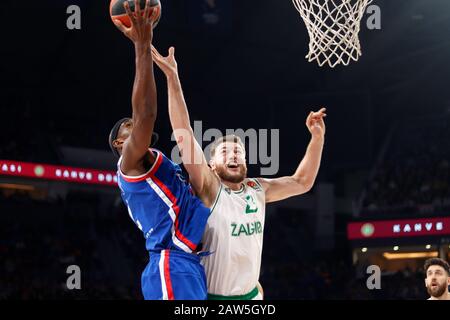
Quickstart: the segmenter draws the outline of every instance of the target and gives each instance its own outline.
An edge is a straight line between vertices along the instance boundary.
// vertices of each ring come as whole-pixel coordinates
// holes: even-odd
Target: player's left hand
[[[326,128],[324,121],[324,118],[327,116],[325,112],[326,112],[326,108],[323,108],[316,112],[311,111],[306,120],[306,125],[308,129],[313,137],[323,138],[325,134]]]
[[[153,59],[156,64],[164,73],[167,77],[170,77],[174,75],[178,76],[178,69],[177,62],[175,58],[175,49],[174,47],[170,47],[168,56],[162,56],[154,46],[152,44],[151,52],[152,50],[152,55]]]

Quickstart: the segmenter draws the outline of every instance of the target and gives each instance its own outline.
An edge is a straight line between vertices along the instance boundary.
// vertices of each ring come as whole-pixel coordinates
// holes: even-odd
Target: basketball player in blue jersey
[[[196,252],[202,237],[210,212],[193,193],[183,177],[181,169],[158,150],[150,148],[157,111],[157,101],[151,47],[153,32],[152,22],[155,16],[155,11],[150,17],[150,1],[147,1],[143,17],[142,10],[136,1],[136,15],[132,14],[128,1],[124,5],[131,22],[131,27],[127,28],[118,20],[113,22],[134,43],[136,56],[136,72],[132,97],[132,118],[121,119],[114,125],[109,137],[109,144],[114,154],[118,157],[118,182],[123,200],[133,221],[142,232],[146,240],[146,247],[150,254],[150,260],[142,274],[141,282],[144,298],[151,300],[171,300],[175,299],[188,300],[204,300],[207,296],[205,271]]]

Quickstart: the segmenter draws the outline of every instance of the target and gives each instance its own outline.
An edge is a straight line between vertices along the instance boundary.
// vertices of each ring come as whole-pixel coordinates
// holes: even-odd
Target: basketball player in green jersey
[[[152,48],[153,60],[166,75],[168,86],[169,108],[170,120],[182,158],[185,167],[189,174],[191,184],[199,197],[212,211],[202,240],[203,250],[212,253],[202,259],[207,277],[209,299],[237,299],[241,300],[262,299],[262,290],[258,283],[260,272],[266,203],[278,201],[306,193],[312,188],[319,170],[324,143],[325,129],[324,119],[326,109],[310,113],[306,120],[306,125],[311,134],[311,140],[304,157],[293,175],[274,179],[256,178],[247,178],[246,153],[242,141],[236,136],[227,136],[215,141],[211,149],[211,158],[209,166],[201,148],[194,136],[180,82],[174,48],[170,48],[168,57],[161,56],[156,49]]]

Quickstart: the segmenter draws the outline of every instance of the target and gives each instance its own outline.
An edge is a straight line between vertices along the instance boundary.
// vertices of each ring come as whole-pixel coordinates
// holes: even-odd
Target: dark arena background
[[[363,55],[349,66],[323,67],[306,60],[309,38],[303,21],[290,0],[162,0],[162,17],[154,33],[154,45],[165,54],[170,46],[175,46],[180,75],[192,122],[201,134],[212,127],[224,133],[228,129],[279,129],[279,149],[271,156],[280,160],[275,176],[292,175],[303,156],[310,136],[304,122],[308,112],[327,107],[325,147],[319,174],[313,189],[308,194],[267,206],[264,234],[264,247],[260,280],[267,300],[424,300],[429,297],[424,284],[423,262],[431,256],[449,260],[450,242],[450,37],[450,2],[446,0],[375,0],[372,4],[380,8],[380,28],[369,29],[370,12],[362,17],[360,37]],[[116,161],[108,148],[108,133],[117,119],[131,115],[131,95],[134,76],[134,54],[132,43],[116,29],[109,17],[109,1],[104,0],[4,1],[1,12],[0,83],[1,138],[0,151],[0,299],[142,299],[140,276],[148,261],[144,238],[129,216],[116,183]],[[158,92],[158,116],[155,130],[161,135],[157,148],[170,155],[174,147],[167,108],[167,91],[165,76],[155,67]],[[81,29],[69,30],[66,24],[70,14],[66,10],[71,4],[81,8]],[[68,267],[74,265],[81,269],[81,290],[67,288]],[[367,286],[370,265],[380,266],[382,288],[370,290]],[[249,164],[249,176],[258,176],[266,163]]]

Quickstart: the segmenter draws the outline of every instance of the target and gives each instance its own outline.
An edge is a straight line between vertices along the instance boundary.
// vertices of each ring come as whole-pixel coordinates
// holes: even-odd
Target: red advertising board
[[[431,218],[415,219],[395,220],[377,221],[355,222],[349,223],[347,227],[347,236],[349,240],[380,238],[391,238],[406,237],[423,236],[446,235],[450,235],[450,217],[443,217],[441,218]]]
[[[106,171],[83,168],[78,168],[54,165],[40,164],[6,160],[0,160],[0,175],[31,178],[49,180],[53,180],[89,184],[94,184],[116,186],[117,184],[117,176],[115,171]]]

